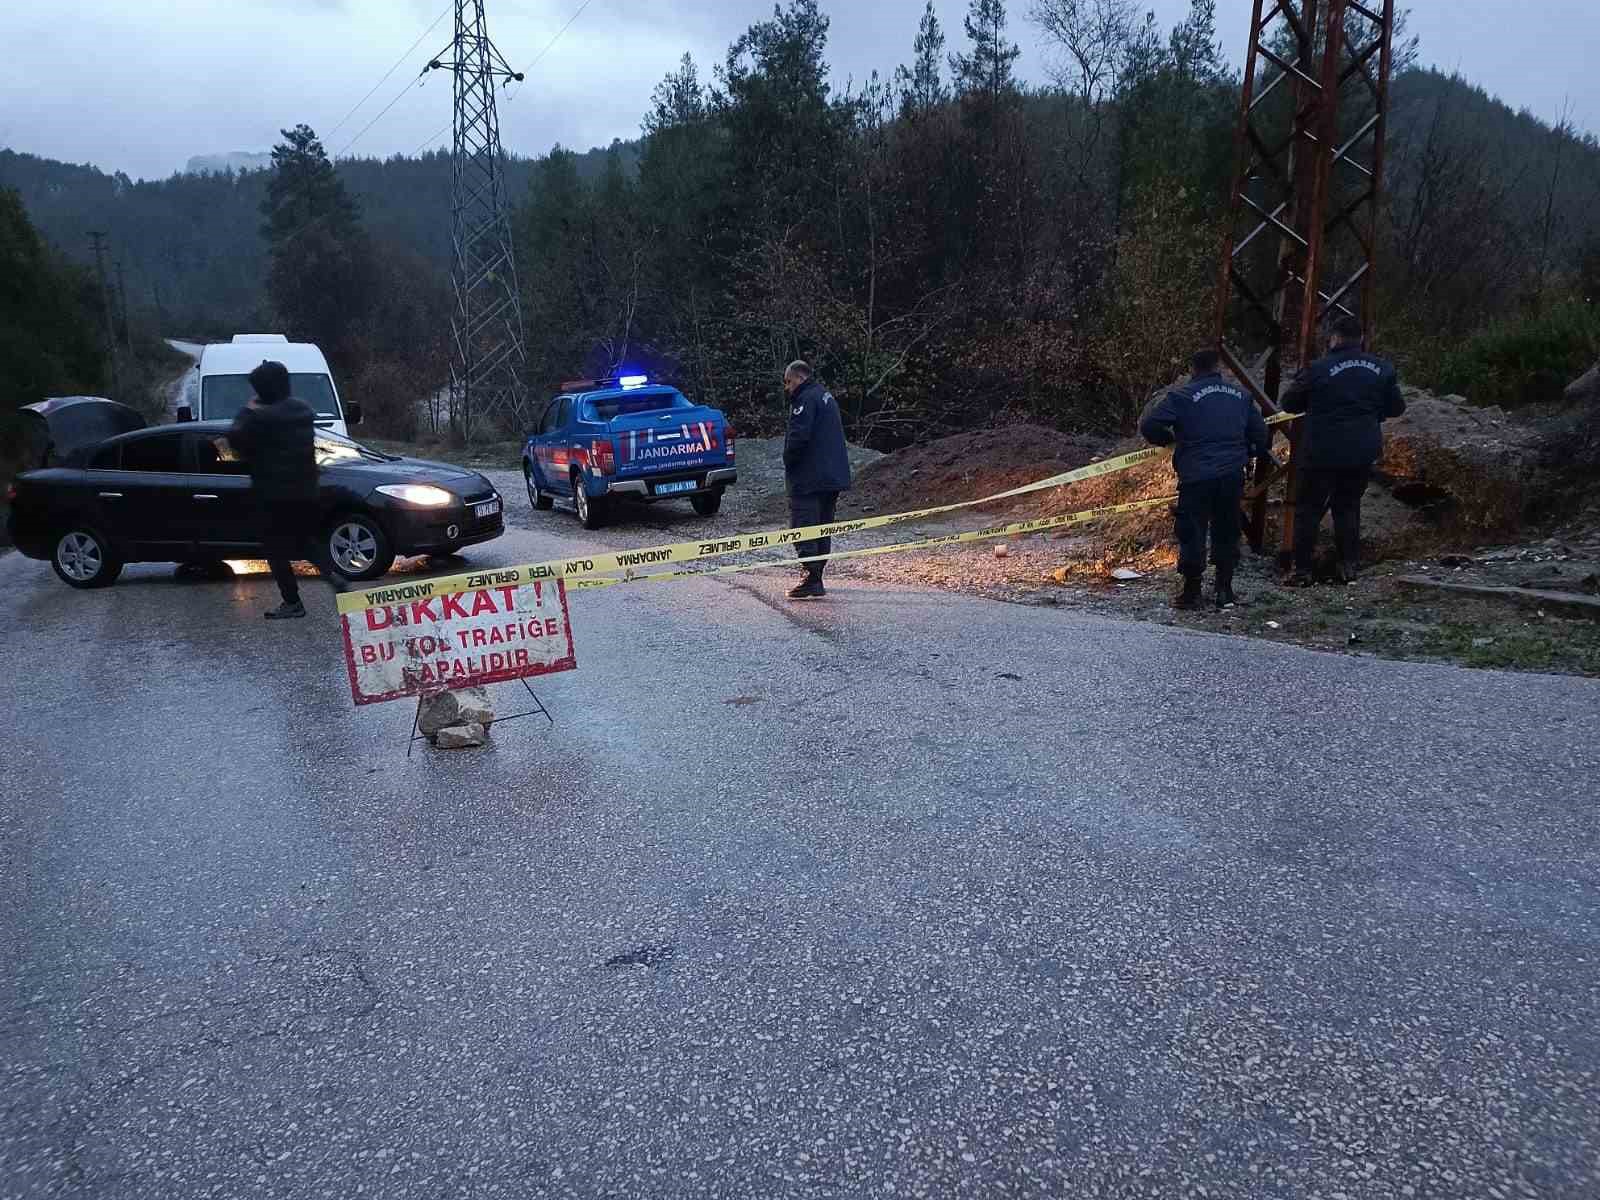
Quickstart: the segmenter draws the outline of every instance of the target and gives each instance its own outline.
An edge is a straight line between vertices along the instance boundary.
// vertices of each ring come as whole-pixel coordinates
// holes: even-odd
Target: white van
[[[361,423],[359,404],[342,404],[326,359],[318,347],[309,343],[290,343],[284,334],[235,334],[230,342],[205,345],[192,378],[186,382],[184,403],[177,411],[177,420],[232,420],[255,394],[248,380],[249,372],[269,358],[284,364],[290,375],[292,393],[314,409],[317,426],[348,437],[349,427]]]

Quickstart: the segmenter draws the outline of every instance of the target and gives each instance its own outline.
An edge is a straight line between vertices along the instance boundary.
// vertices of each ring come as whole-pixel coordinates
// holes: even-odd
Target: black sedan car
[[[64,449],[54,444],[51,465],[19,474],[11,487],[8,533],[23,555],[49,560],[60,579],[77,588],[104,587],[114,582],[126,562],[212,563],[260,556],[247,468],[227,443],[227,422],[193,422],[138,430]],[[502,499],[485,476],[456,466],[381,454],[340,435],[317,431],[316,454],[321,474],[321,534],[334,566],[350,580],[371,580],[386,573],[397,555],[446,555],[503,533]]]

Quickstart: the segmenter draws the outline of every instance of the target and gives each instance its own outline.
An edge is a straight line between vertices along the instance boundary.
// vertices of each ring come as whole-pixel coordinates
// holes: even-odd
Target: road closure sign
[[[480,586],[459,587],[461,579],[409,583],[364,592],[365,607],[341,611],[346,659],[355,704],[361,705],[571,670],[576,663],[564,583],[560,578],[508,583],[497,581],[493,573],[468,580]]]

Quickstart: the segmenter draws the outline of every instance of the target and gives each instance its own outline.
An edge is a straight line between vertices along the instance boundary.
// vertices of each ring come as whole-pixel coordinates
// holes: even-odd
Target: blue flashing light
[[[630,389],[644,386],[649,382],[647,375],[628,375],[620,376],[618,381],[621,387],[625,389]]]

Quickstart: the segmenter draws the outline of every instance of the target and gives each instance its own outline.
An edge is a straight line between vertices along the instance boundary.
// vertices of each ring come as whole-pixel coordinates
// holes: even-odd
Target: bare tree
[[[1564,104],[1561,117],[1549,133],[1553,148],[1549,178],[1544,197],[1543,211],[1539,219],[1536,232],[1538,247],[1531,292],[1531,301],[1534,311],[1538,312],[1542,306],[1550,269],[1552,242],[1565,226],[1564,215],[1558,211],[1558,197],[1560,190],[1564,153],[1568,146],[1576,137],[1571,118],[1572,105],[1569,98]]]
[[[1496,168],[1486,138],[1456,127],[1448,118],[1445,104],[1437,101],[1419,147],[1399,146],[1390,201],[1390,218],[1408,306],[1425,319],[1440,318],[1456,328],[1472,324],[1496,308],[1509,283],[1525,276],[1517,264],[1522,257],[1512,200],[1521,179]]]
[[[1050,65],[1053,78],[1073,99],[1077,124],[1069,151],[1082,198],[1099,192],[1093,171],[1101,150],[1109,103],[1116,96],[1136,22],[1135,0],[1034,0],[1029,16],[1063,57]]]

